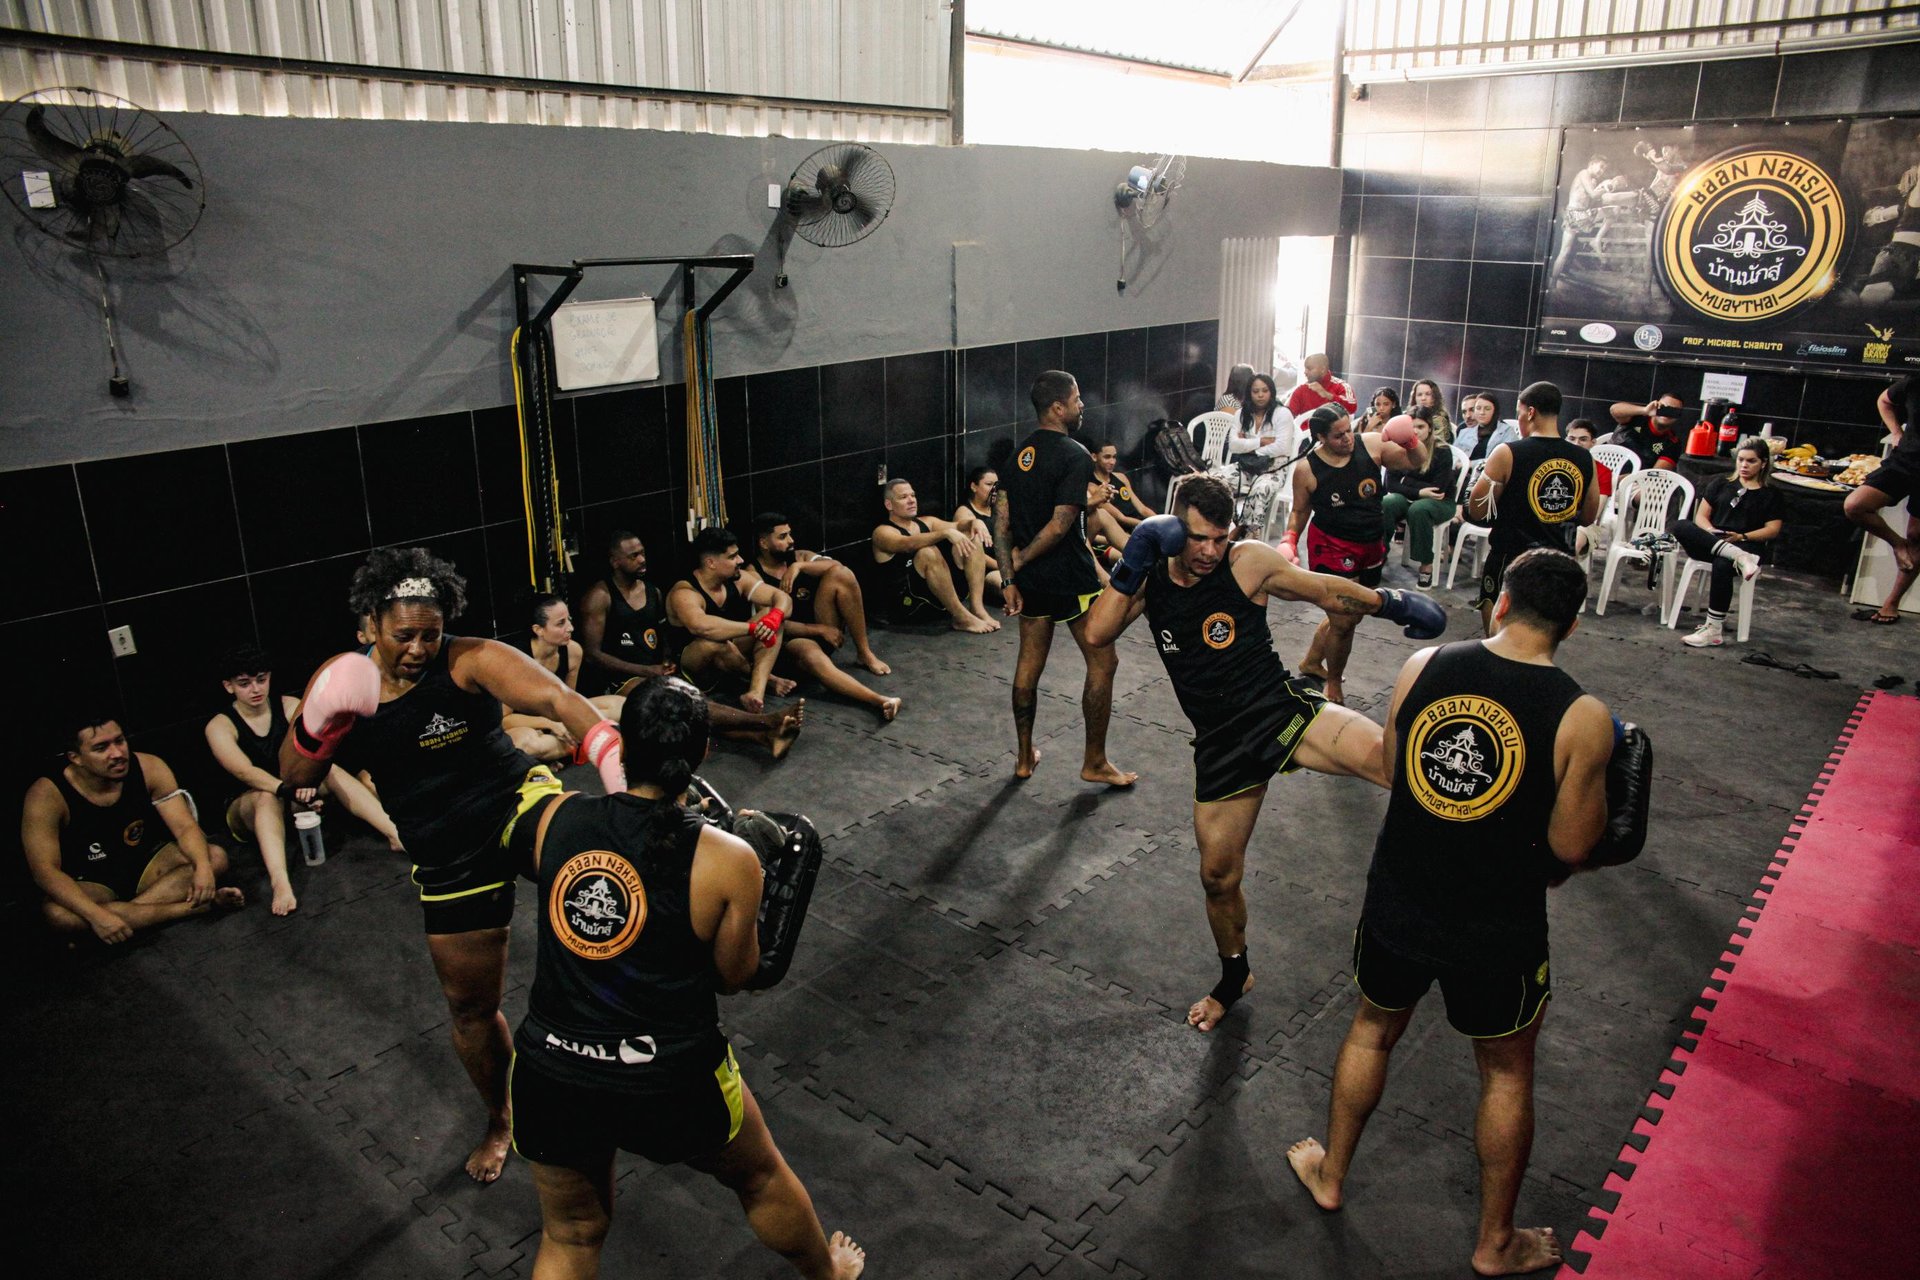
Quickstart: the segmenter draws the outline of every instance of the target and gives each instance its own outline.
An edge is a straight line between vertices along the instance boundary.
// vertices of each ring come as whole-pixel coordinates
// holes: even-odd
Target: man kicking
[[[1310,679],[1290,676],[1273,647],[1266,607],[1270,595],[1323,608],[1343,643],[1329,647],[1329,661],[1342,665],[1358,620],[1372,614],[1403,625],[1409,637],[1428,639],[1442,634],[1446,619],[1439,605],[1413,592],[1369,589],[1344,578],[1301,570],[1264,543],[1232,541],[1233,495],[1223,480],[1195,475],[1181,483],[1172,514],[1148,518],[1136,528],[1106,593],[1092,605],[1087,642],[1107,650],[1143,611],[1181,707],[1195,726],[1194,826],[1209,923],[1221,961],[1222,977],[1213,990],[1190,1007],[1188,1023],[1207,1033],[1253,984],[1246,948],[1247,909],[1242,887],[1246,850],[1271,776],[1304,768],[1331,775],[1357,776],[1386,787],[1381,729],[1362,715],[1329,702]]]
[[[858,579],[845,564],[816,552],[799,549],[790,521],[781,513],[768,511],[755,517],[755,557],[748,567],[763,580],[785,592],[794,602],[787,629],[788,638],[811,638],[830,655],[845,638],[852,638],[858,662],[874,675],[886,676],[892,669],[873,651],[869,639],[864,595]]]
[[[1488,639],[1424,649],[1407,661],[1397,681],[1384,736],[1392,799],[1376,843],[1352,965],[1361,1000],[1335,1066],[1327,1145],[1309,1137],[1289,1148],[1288,1161],[1322,1210],[1336,1210],[1365,1124],[1383,1094],[1391,1050],[1409,1025],[1414,1007],[1437,978],[1451,1026],[1472,1039],[1481,1082],[1475,1134],[1480,1166],[1481,1217],[1471,1267],[1482,1276],[1518,1274],[1559,1264],[1562,1252],[1550,1228],[1515,1229],[1514,1212],[1533,1137],[1533,1055],[1550,993],[1545,889],[1587,862],[1611,862],[1608,771],[1616,730],[1606,707],[1554,664],[1555,649],[1574,629],[1587,586],[1585,570],[1569,555],[1549,548],[1525,551],[1508,566]]]

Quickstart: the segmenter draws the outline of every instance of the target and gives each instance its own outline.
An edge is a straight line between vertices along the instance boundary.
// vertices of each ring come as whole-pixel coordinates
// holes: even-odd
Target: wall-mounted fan
[[[88,255],[100,285],[100,299],[112,369],[108,388],[114,396],[130,395],[130,385],[120,368],[103,258],[138,258],[163,253],[187,239],[204,211],[204,184],[198,160],[177,133],[160,118],[115,95],[80,87],[44,89],[0,106],[0,185],[22,217],[40,231]]]
[[[873,149],[857,143],[841,143],[823,148],[804,159],[783,187],[782,210],[790,231],[823,248],[846,247],[868,235],[888,216],[896,194],[894,173],[889,163]],[[783,272],[776,277],[776,286],[784,287],[788,280]]]
[[[1118,292],[1124,293],[1128,285],[1127,257],[1129,242],[1140,238],[1141,233],[1151,231],[1160,223],[1173,193],[1182,184],[1186,170],[1186,157],[1178,155],[1162,155],[1152,162],[1135,165],[1114,189],[1113,198],[1120,220]]]

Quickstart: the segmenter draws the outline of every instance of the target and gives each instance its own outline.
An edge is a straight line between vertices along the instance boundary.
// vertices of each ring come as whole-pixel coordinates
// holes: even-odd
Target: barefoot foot
[[[237,887],[226,886],[216,888],[212,903],[215,908],[223,910],[235,910],[244,906],[246,902],[245,894]]]
[[[890,722],[894,720],[899,711],[902,701],[899,696],[883,698],[876,710],[884,722]]]
[[[284,916],[293,912],[297,907],[297,897],[289,884],[274,886],[271,904],[271,913],[276,916]]]
[[[1335,1212],[1342,1207],[1342,1191],[1340,1186],[1332,1183],[1323,1176],[1322,1167],[1326,1153],[1320,1142],[1313,1138],[1306,1138],[1292,1145],[1287,1152],[1288,1163],[1321,1209]]]
[[[490,1184],[500,1177],[510,1150],[510,1128],[504,1123],[490,1124],[487,1134],[467,1159],[465,1168],[469,1177],[482,1184]]]
[[[751,691],[740,694],[739,700],[741,707],[748,712],[755,715],[762,714],[765,709],[765,694]]]
[[[1041,753],[1038,748],[1032,748],[1025,757],[1017,757],[1014,773],[1015,778],[1020,779],[1030,778],[1033,774],[1041,757]]]
[[[1137,781],[1139,775],[1135,772],[1122,770],[1107,760],[1098,764],[1084,765],[1080,776],[1085,781],[1105,784],[1114,788],[1124,789],[1132,787]]]
[[[858,656],[858,660],[863,667],[872,674],[882,676],[891,674],[892,668],[876,654],[869,649]]]
[[[775,675],[770,677],[769,684],[771,692],[778,697],[785,697],[791,694],[798,686],[796,680]]]
[[[1207,994],[1190,1007],[1187,1020],[1190,1026],[1203,1033],[1210,1032],[1225,1017],[1226,1009],[1213,995]],[[1250,992],[1254,985],[1254,977],[1250,973],[1242,988],[1242,994]]]
[[[968,633],[981,634],[996,632],[1001,628],[997,621],[978,617],[969,612],[964,611],[953,616],[950,623],[952,629]]]
[[[804,717],[804,699],[777,717],[776,723],[770,729],[767,743],[773,758],[777,761],[783,758],[792,748],[802,730]]]
[[[1504,1247],[1494,1248],[1484,1245],[1476,1250],[1472,1259],[1473,1271],[1482,1276],[1500,1276],[1522,1274],[1560,1265],[1563,1253],[1551,1227],[1539,1228],[1516,1228]]]
[[[829,1255],[832,1265],[832,1280],[854,1280],[862,1274],[866,1257],[865,1251],[843,1232],[835,1231],[829,1241]]]

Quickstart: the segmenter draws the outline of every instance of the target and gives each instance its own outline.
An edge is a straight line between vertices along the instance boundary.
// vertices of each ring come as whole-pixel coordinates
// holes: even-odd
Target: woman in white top
[[[1276,382],[1267,374],[1254,374],[1236,424],[1228,438],[1228,455],[1236,469],[1235,486],[1240,518],[1247,537],[1262,539],[1276,497],[1286,492],[1290,483],[1283,466],[1298,454],[1301,433],[1288,409],[1278,401]]]

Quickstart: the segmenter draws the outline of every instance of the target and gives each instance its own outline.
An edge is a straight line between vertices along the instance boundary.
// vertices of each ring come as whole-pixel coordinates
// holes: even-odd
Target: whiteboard
[[[659,356],[654,299],[642,297],[591,302],[567,302],[557,309],[551,321],[556,377],[561,391],[656,380],[659,376]]]

